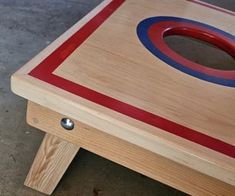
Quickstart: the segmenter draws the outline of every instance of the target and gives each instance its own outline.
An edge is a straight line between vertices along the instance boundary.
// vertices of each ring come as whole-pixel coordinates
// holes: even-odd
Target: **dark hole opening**
[[[235,70],[235,61],[233,57],[229,54],[223,50],[205,41],[204,41],[190,37],[182,36],[184,35],[168,35],[164,37],[165,41],[170,48],[185,58],[194,62],[205,66],[208,67],[220,70]]]

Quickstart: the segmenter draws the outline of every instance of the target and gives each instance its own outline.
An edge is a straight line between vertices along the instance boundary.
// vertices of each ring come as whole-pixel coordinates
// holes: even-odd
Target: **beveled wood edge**
[[[218,153],[216,152],[200,146],[199,150],[203,150],[197,152],[198,145],[183,140],[169,134],[164,136],[156,134],[154,135],[150,132],[146,132],[141,126],[141,129],[117,120],[122,120],[125,119],[117,115],[116,119],[112,118],[113,111],[107,113],[111,116],[106,116],[91,108],[83,107],[88,105],[86,100],[80,98],[53,86],[27,75],[12,75],[12,82],[18,85],[12,85],[12,91],[23,97],[50,109],[63,114],[87,124],[93,127],[95,127],[107,133],[132,143],[170,159],[179,163],[206,174],[219,179],[230,184],[235,185],[235,168],[233,159],[219,154],[219,157],[222,156],[222,160],[217,160]],[[175,137],[175,143],[169,142],[167,139],[171,137]],[[53,104],[56,99],[61,104]],[[96,109],[98,106],[89,102],[89,105],[94,105]],[[43,99],[40,95],[46,95]],[[192,153],[191,148],[196,151]],[[39,83],[36,86],[35,83]]]
[[[73,25],[61,35],[57,38],[44,49],[34,57],[18,70],[12,75],[26,75],[33,69],[38,66],[40,62],[41,62],[55,50],[63,43],[69,38],[83,26],[101,10],[113,0],[103,0],[103,1],[88,13],[83,17],[76,23]]]

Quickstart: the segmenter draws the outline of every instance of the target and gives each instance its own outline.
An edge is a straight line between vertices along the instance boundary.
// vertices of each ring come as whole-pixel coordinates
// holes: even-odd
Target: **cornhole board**
[[[27,113],[27,120],[29,124],[47,132],[25,182],[25,185],[50,195],[80,147],[95,153],[143,174],[190,194],[219,194],[231,195],[235,193],[235,71],[209,68],[186,59],[170,49],[164,40],[164,36],[177,35],[188,36],[208,42],[222,49],[234,57],[235,45],[235,26],[234,13],[215,6],[198,1],[174,0],[151,0],[147,1],[135,0],[105,0],[97,7],[14,74],[11,79],[13,92],[25,98],[29,101]],[[74,122],[76,126],[71,130],[65,130],[60,124],[62,118],[68,118]]]

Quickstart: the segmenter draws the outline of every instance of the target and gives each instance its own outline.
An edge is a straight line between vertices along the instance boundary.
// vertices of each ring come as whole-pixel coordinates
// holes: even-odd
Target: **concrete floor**
[[[13,73],[46,46],[94,7],[102,0],[63,0],[43,0],[39,1],[33,0],[0,0],[0,104],[0,196],[38,196],[42,194],[23,186],[25,177],[33,160],[35,154],[43,137],[43,133],[27,125],[25,121],[26,101],[10,92],[10,75]],[[82,149],[78,154],[56,189],[53,195],[58,196],[62,195],[75,196],[144,196],[169,195],[185,195],[174,189],[125,168],[95,155]],[[234,0],[229,0],[225,1],[221,0],[207,0],[209,2],[235,10]]]

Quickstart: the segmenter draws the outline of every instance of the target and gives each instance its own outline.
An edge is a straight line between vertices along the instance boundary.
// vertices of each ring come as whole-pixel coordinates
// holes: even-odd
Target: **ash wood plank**
[[[228,15],[203,6],[198,7],[198,5],[186,1],[168,0],[162,1],[150,0],[146,3],[141,0],[128,0],[93,34],[66,59],[53,73],[61,77],[73,82],[97,91],[98,92],[124,102],[158,115],[175,122],[231,144],[234,144],[235,134],[232,130],[235,128],[235,92],[234,88],[227,88],[220,85],[216,85],[198,79],[173,68],[146,50],[140,42],[136,34],[136,28],[140,21],[149,17],[156,16],[166,16],[170,15],[200,21],[226,30],[233,34],[235,29],[229,24],[234,24],[234,18]],[[197,14],[202,11],[211,13],[210,17]],[[218,17],[221,13],[224,17]],[[106,36],[109,34],[113,36]]]
[[[234,146],[235,108],[235,90],[202,81],[173,69],[149,53],[141,44],[136,35],[136,26],[143,18],[161,15],[182,17],[202,22],[217,27],[234,35],[234,17],[218,11],[181,0],[149,0],[148,3],[140,0],[127,0],[124,4],[67,59],[53,73],[76,83],[80,83],[102,93],[158,115],[224,141]],[[12,78],[12,90],[17,94],[37,103],[97,128],[109,134],[137,145],[191,168],[229,183],[235,185],[235,168],[234,159],[222,154],[183,139],[157,128],[131,118],[86,100],[76,95],[39,80],[28,75],[28,73],[72,35],[76,32],[112,0],[104,1],[104,2],[49,46],[15,74]]]
[[[79,149],[79,146],[70,143],[50,134],[46,134],[38,151],[30,170],[25,181],[25,185],[36,190],[46,194],[51,194],[57,185],[60,180]]]
[[[31,125],[47,132],[47,133],[54,134],[63,139],[80,146],[92,152],[115,162],[126,167],[145,175],[151,178],[162,182],[168,185],[192,195],[235,195],[235,187],[214,178],[191,169],[154,153],[105,133],[101,131],[73,119],[75,123],[75,127],[73,131],[65,131],[60,125],[60,119],[65,116],[41,106],[32,102],[28,102],[27,122]]]

